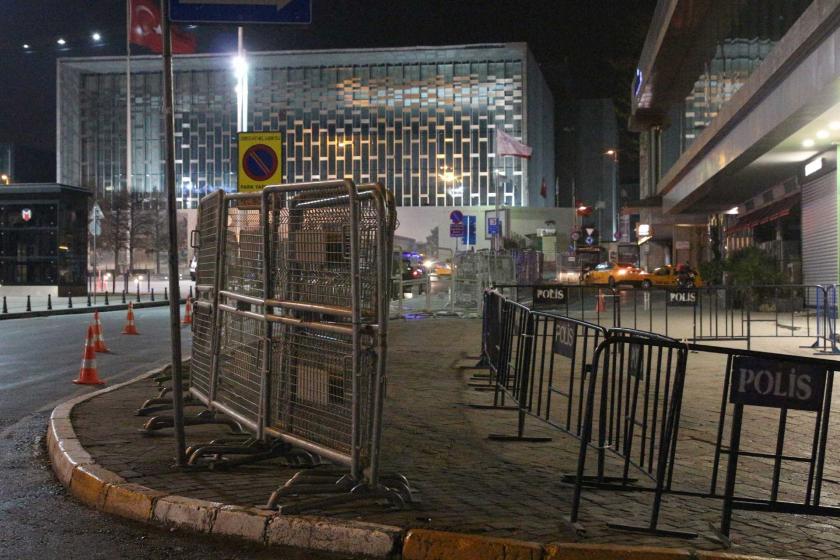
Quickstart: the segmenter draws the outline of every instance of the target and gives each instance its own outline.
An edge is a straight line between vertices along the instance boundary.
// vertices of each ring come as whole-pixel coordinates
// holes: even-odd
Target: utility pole
[[[164,89],[165,151],[165,176],[166,182],[169,249],[169,294],[172,382],[173,414],[176,448],[176,466],[181,467],[186,466],[186,456],[184,426],[183,384],[181,365],[180,302],[180,293],[178,263],[178,233],[175,188],[175,164],[172,57],[172,51],[169,12],[169,0],[161,0],[162,27],[163,37]]]

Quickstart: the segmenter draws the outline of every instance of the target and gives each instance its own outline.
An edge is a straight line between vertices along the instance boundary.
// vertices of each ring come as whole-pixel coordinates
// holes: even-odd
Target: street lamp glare
[[[248,64],[244,56],[237,55],[233,59],[232,63],[234,71],[235,77],[239,78],[247,74],[248,68]]]
[[[98,32],[94,32],[91,36],[91,37],[93,41],[97,42],[101,41],[102,37],[100,33]]]
[[[612,149],[608,149],[605,153],[605,155],[607,155],[612,156],[616,154],[616,150]]]
[[[30,45],[26,43],[25,43],[22,45],[23,49],[29,49],[30,47]]]
[[[62,46],[66,45],[66,40],[62,38],[60,38],[56,41],[58,45]]]

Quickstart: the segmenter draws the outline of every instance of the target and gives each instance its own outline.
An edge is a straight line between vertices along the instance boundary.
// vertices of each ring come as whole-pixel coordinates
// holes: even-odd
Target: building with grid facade
[[[358,182],[380,181],[392,190],[401,208],[446,207],[495,207],[497,192],[502,206],[554,206],[554,132],[553,99],[538,66],[525,43],[466,46],[249,53],[248,131],[282,131],[285,182],[297,182],[351,177]],[[124,57],[64,58],[58,62],[58,181],[87,188],[99,199],[126,187],[126,62]],[[216,189],[235,190],[237,162],[235,78],[230,55],[189,55],[174,59],[177,197],[180,208],[195,208],[199,198]],[[164,180],[161,98],[162,79],[160,57],[133,57],[131,63],[132,192],[153,194],[162,191]],[[530,160],[495,155],[495,130],[503,130],[535,148]]]

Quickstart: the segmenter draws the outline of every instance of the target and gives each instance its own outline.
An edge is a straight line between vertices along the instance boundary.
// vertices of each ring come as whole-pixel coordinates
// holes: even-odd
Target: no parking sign
[[[280,132],[239,132],[238,137],[238,192],[244,192],[257,191],[269,185],[282,183],[282,137]]]

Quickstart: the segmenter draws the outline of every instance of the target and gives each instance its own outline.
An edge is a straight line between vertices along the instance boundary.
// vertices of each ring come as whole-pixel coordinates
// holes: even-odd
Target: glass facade
[[[718,114],[721,109],[741,87],[813,0],[748,0],[720,8],[727,13],[722,15],[720,23],[704,63],[704,71],[698,78],[685,101],[682,136],[683,150],[687,148]]]
[[[526,70],[527,48],[496,45],[472,48],[410,49],[249,54],[249,131],[281,130],[284,140],[284,176],[287,183],[350,177],[359,182],[381,181],[393,191],[399,206],[475,206],[496,204],[496,170],[506,179],[499,182],[500,204],[519,207],[527,202],[528,161],[517,158],[497,158],[494,152],[494,132],[500,129],[528,143],[528,123],[535,122],[539,138],[554,136],[551,106],[530,108],[534,115],[526,115],[526,80],[548,91],[535,64]],[[59,181],[95,190],[99,198],[126,187],[126,139],[125,59],[68,59],[59,62]],[[176,176],[181,185],[177,193],[180,208],[195,208],[200,197],[217,188],[236,190],[236,83],[229,56],[198,56],[177,58],[175,77]],[[160,60],[152,57],[132,58],[132,192],[159,193],[163,184]],[[549,153],[552,170],[544,179],[553,183],[553,154]]]

